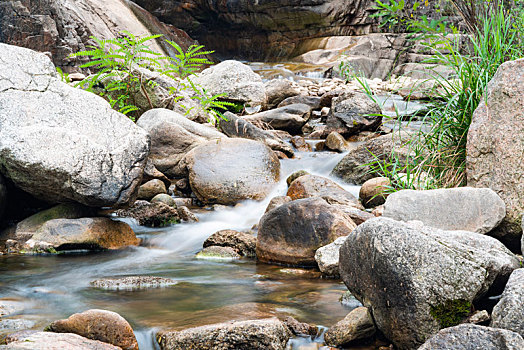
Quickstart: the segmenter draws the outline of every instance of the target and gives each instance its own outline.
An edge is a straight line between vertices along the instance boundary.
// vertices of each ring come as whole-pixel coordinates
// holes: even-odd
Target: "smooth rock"
[[[175,285],[177,282],[171,279],[167,278],[152,276],[125,276],[127,277],[106,278],[95,280],[90,282],[90,285],[96,288],[104,289],[109,290],[122,290],[127,291],[148,289],[155,288],[161,288]]]
[[[99,341],[88,339],[73,333],[62,333],[27,331],[22,331],[9,335],[6,339],[7,345],[0,345],[0,349],[13,350],[91,350],[121,350],[122,348],[106,343]]]
[[[320,248],[316,250],[315,255],[315,259],[317,263],[320,270],[324,276],[335,278],[339,278],[339,252],[340,248],[345,241],[347,237],[338,237],[334,242]]]
[[[322,100],[318,97],[313,96],[297,95],[299,96],[288,97],[278,104],[278,108],[283,107],[294,104],[304,104],[310,106],[312,110],[319,109],[320,107],[320,100]]]
[[[210,140],[215,140],[227,137],[213,128],[191,121],[179,113],[166,109],[152,109],[143,114],[138,121],[137,125],[147,131],[151,138],[151,153],[149,157],[157,169],[166,175],[171,178],[187,177],[187,172],[182,161],[186,154],[194,148]]]
[[[186,157],[185,161],[187,165],[191,187],[198,199],[205,203],[232,204],[248,199],[260,200],[266,197],[277,183],[280,175],[280,162],[274,153],[266,146],[259,142],[243,139],[224,139],[217,141],[210,141],[192,150]]]
[[[46,55],[23,48],[0,44],[0,169],[16,186],[38,198],[51,202],[63,202],[74,201],[89,206],[97,207],[126,205],[134,200],[148,156],[150,147],[147,133],[122,114],[114,111],[106,101],[92,93],[71,87],[60,80],[52,63]]]
[[[347,137],[356,134],[361,131],[374,131],[378,129],[382,123],[382,119],[380,107],[367,96],[362,93],[355,93],[350,95],[345,94],[339,97],[334,98],[332,102],[331,114],[328,117],[326,123],[328,132],[337,132],[342,135]]]
[[[199,85],[211,96],[218,94],[225,93],[228,100],[247,105],[252,107],[256,106],[265,105],[267,102],[265,87],[261,77],[252,71],[250,67],[238,61],[231,60],[227,60],[204,70],[192,79],[195,84]]]
[[[52,322],[46,329],[49,331],[57,333],[73,333],[92,340],[97,340],[117,346],[124,350],[138,350],[138,344],[130,324],[121,316],[117,313],[105,310],[93,309],[71,315],[69,318]]]
[[[286,131],[294,135],[301,134],[302,127],[306,124],[310,117],[311,109],[308,105],[302,104],[294,104],[286,106],[250,115],[242,117],[246,120],[258,126],[266,129],[269,127],[274,129]]]
[[[264,214],[259,223],[256,251],[257,259],[262,262],[269,262],[297,266],[316,266],[315,255],[315,250],[332,242],[339,237],[348,235],[356,226],[343,212],[329,205],[322,198],[308,198],[296,200],[282,205]]]
[[[271,199],[267,207],[266,208],[265,212],[267,212],[276,208],[284,204],[291,202],[293,200],[288,196],[278,196]]]
[[[285,79],[273,79],[265,83],[265,89],[267,97],[267,103],[269,109],[274,108],[286,99],[300,94],[300,90],[297,88],[296,84],[289,80]]]
[[[391,183],[390,178],[382,177],[377,177],[366,181],[362,186],[359,192],[359,198],[364,207],[369,208],[373,208],[378,206],[384,204],[388,195],[386,192]]]
[[[130,208],[116,211],[115,214],[120,217],[129,217],[138,221],[139,225],[150,227],[163,227],[172,224],[178,223],[180,219],[179,214],[176,208],[170,206],[160,202],[150,203],[149,202],[140,200],[135,202]]]
[[[487,188],[478,188],[460,187],[462,188],[440,189],[423,191],[407,190],[398,191],[389,195],[386,201],[383,216],[400,221],[408,221],[415,220],[422,221],[425,225],[445,230],[463,230],[485,234],[496,228],[504,218],[506,213],[504,202],[495,192]]]
[[[250,349],[255,350],[284,350],[287,342],[290,337],[290,332],[282,322],[275,318],[254,320],[222,323],[187,329],[177,332],[160,332],[157,337],[162,350],[185,349],[242,349],[246,350]]]
[[[159,194],[166,194],[167,192],[165,184],[161,180],[157,179],[153,179],[140,186],[137,199],[144,200],[150,200]]]
[[[348,145],[344,137],[337,132],[333,131],[334,132],[330,132],[325,141],[325,147],[326,147],[331,150],[339,152],[343,152],[347,150],[348,149]]]
[[[501,65],[487,87],[486,92],[486,99],[482,98],[479,106],[473,115],[467,138],[467,150],[466,169],[468,186],[477,187],[488,187],[495,191],[502,199],[506,205],[506,216],[500,226],[492,232],[493,236],[500,239],[514,251],[518,251],[520,247],[520,238],[523,231],[521,224],[524,211],[524,181],[522,177],[524,146],[524,115],[522,111],[524,107],[524,58],[515,61],[507,62]]]
[[[378,329],[400,349],[415,349],[441,328],[458,324],[470,314],[472,303],[484,297],[499,293],[512,271],[520,266],[519,260],[501,243],[493,238],[468,231],[445,231],[423,225],[419,222],[405,223],[382,217],[369,220],[357,227],[341,247],[339,267],[340,275],[351,293],[369,309]]]
[[[327,330],[324,336],[326,344],[332,346],[341,346],[349,343],[355,340],[370,338],[376,333],[376,329],[370,314],[366,307],[358,307],[353,310],[343,319]]]
[[[291,197],[292,200],[315,197],[320,197],[330,204],[335,204],[352,205],[356,207],[360,206],[357,199],[352,194],[345,190],[333,181],[327,178],[315,175],[305,175],[299,177],[291,183],[288,189],[287,196]]]
[[[161,193],[156,195],[151,199],[151,203],[156,203],[158,202],[163,203],[171,207],[177,208],[176,202],[175,199],[167,194],[163,193]]]
[[[524,269],[521,268],[514,271],[513,272],[510,277],[500,300],[495,306],[492,313],[492,318],[491,327],[497,328],[501,328],[513,331],[524,337]]]
[[[242,232],[231,230],[223,230],[216,232],[206,239],[203,244],[204,248],[211,246],[215,246],[230,247],[234,249],[239,254],[245,256],[251,257],[255,257],[256,242],[256,238],[254,235]]]
[[[517,333],[506,330],[475,325],[468,324],[464,324],[453,327],[444,329],[431,338],[417,350],[474,350],[478,349],[487,350],[519,350],[524,348],[524,339]]]

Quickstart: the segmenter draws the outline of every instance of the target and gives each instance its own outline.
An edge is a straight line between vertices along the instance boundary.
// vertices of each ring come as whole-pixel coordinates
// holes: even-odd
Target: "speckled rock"
[[[149,201],[157,195],[160,194],[167,194],[166,186],[165,186],[164,182],[158,179],[153,179],[140,186],[138,193],[138,199],[143,200],[147,200]]]
[[[156,195],[151,199],[151,203],[155,203],[159,202],[167,205],[171,207],[177,208],[177,205],[175,199],[169,195],[164,193],[161,193]]]
[[[282,321],[294,335],[309,335],[316,336],[319,329],[315,326],[307,323],[300,322],[293,317],[289,316],[282,320]]]
[[[467,231],[445,231],[425,226],[419,222],[405,223],[382,217],[369,220],[357,227],[341,247],[339,269],[342,278],[351,293],[369,309],[379,330],[400,349],[415,349],[432,335],[438,332],[440,328],[458,323],[469,315],[471,303],[502,288],[512,271],[520,266],[518,258],[494,238]]]
[[[326,147],[330,150],[338,152],[343,152],[347,150],[348,149],[348,145],[344,137],[337,132],[333,131],[333,132],[329,133],[325,141],[325,147]]]
[[[11,350],[88,350],[121,350],[122,348],[103,342],[85,338],[76,334],[68,333],[64,333],[60,334],[51,332],[22,331],[9,335],[6,339],[7,345],[0,345],[0,349]]]
[[[150,203],[149,202],[140,200],[135,202],[130,208],[116,211],[115,214],[120,217],[129,217],[137,220],[140,225],[151,227],[162,227],[179,222],[180,220],[179,214],[177,208],[175,208],[160,202]]]
[[[317,263],[320,270],[324,276],[335,278],[339,278],[339,252],[340,248],[345,241],[347,237],[338,237],[334,242],[320,248],[316,250],[315,255],[315,259]]]
[[[357,199],[357,198],[330,179],[321,176],[313,175],[305,175],[299,177],[292,182],[287,191],[287,196],[291,197],[293,200],[314,197],[320,197],[330,204],[335,204],[352,205],[356,207],[361,207]]]
[[[55,321],[48,326],[46,330],[57,333],[73,333],[92,340],[97,340],[117,346],[124,350],[138,350],[138,345],[132,329],[129,323],[121,316],[117,313],[105,310],[93,309],[81,313],[77,313],[72,315],[67,319]]]
[[[366,95],[362,93],[355,93],[348,95],[346,94],[333,98],[331,112],[326,121],[327,128],[326,129],[327,132],[336,132],[346,137],[352,135],[356,134],[361,131],[375,131],[382,123],[381,108]]]
[[[265,83],[265,92],[266,90],[268,108],[274,108],[287,98],[298,95],[300,92],[297,85],[291,81],[286,79],[273,79]]]
[[[265,125],[278,130],[283,130],[295,135],[302,132],[302,127],[306,124],[310,117],[311,113],[311,109],[308,105],[302,104],[294,104],[246,116],[243,118],[256,125]]]
[[[280,206],[281,205],[288,203],[292,201],[291,197],[287,196],[278,196],[271,199],[267,207],[266,208],[265,212],[267,212],[276,208]]]
[[[240,232],[232,230],[222,230],[213,234],[204,241],[203,246],[205,248],[211,246],[215,246],[230,247],[234,249],[238,253],[244,256],[253,257],[255,256],[256,242],[256,238],[253,234],[249,234],[244,232]]]
[[[102,289],[113,290],[123,290],[127,291],[132,290],[137,290],[166,287],[175,285],[177,282],[171,279],[167,278],[152,276],[127,276],[125,277],[106,278],[95,280],[90,282],[91,286]]]
[[[518,333],[524,337],[524,321],[523,317],[524,313],[524,269],[520,269],[514,270],[510,277],[500,300],[493,309],[491,327],[507,329]]]
[[[182,221],[189,222],[198,222],[199,220],[197,216],[186,206],[181,206],[177,208],[177,211],[178,215]]]
[[[234,248],[226,246],[207,246],[203,250],[196,254],[196,259],[209,260],[233,260],[240,259],[241,256]]]
[[[334,346],[341,346],[349,343],[355,340],[370,338],[376,333],[376,329],[372,319],[367,308],[363,307],[358,307],[353,310],[342,320],[337,323],[326,331],[324,338],[327,345]]]
[[[304,170],[300,170],[296,171],[290,175],[288,177],[286,180],[287,185],[290,186],[293,181],[302,176],[306,175],[310,175],[309,172],[308,172]]]

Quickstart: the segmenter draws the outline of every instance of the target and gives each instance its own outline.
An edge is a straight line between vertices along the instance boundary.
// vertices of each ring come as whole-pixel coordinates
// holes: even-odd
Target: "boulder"
[[[153,179],[140,186],[138,193],[138,199],[143,200],[150,200],[154,197],[159,194],[166,194],[167,192],[165,184],[161,180],[157,179]]]
[[[352,205],[331,204],[342,211],[354,221],[356,225],[359,225],[364,222],[375,217],[375,215],[366,211],[356,208]]]
[[[320,248],[316,250],[315,255],[315,260],[317,263],[320,271],[322,272],[323,276],[334,278],[339,278],[339,252],[340,248],[345,241],[347,237],[338,237],[334,242]]]
[[[277,183],[280,175],[280,163],[276,155],[266,146],[259,142],[243,139],[223,139],[218,141],[210,141],[194,149],[187,154],[185,161],[188,170],[191,187],[196,196],[204,203],[235,204],[240,201],[249,199],[260,200],[266,197]]]
[[[268,126],[274,129],[286,131],[294,135],[302,133],[302,127],[306,124],[310,117],[311,109],[308,105],[302,104],[294,104],[270,110],[250,115],[244,116],[244,119],[258,126],[267,128]]]
[[[514,270],[510,277],[500,300],[493,309],[491,327],[507,329],[515,332],[524,337],[524,321],[523,317],[524,311],[524,269],[520,269]]]
[[[177,205],[175,199],[169,195],[164,193],[161,193],[156,195],[151,199],[151,203],[156,203],[158,202],[163,203],[171,207],[177,208]]]
[[[304,137],[300,136],[293,136],[290,141],[293,146],[294,147],[295,147],[297,151],[302,152],[311,152],[312,148],[310,144],[308,144]]]
[[[265,87],[261,77],[252,71],[250,67],[238,61],[232,60],[226,60],[203,71],[196,76],[192,78],[193,82],[203,88],[209,95],[213,96],[219,94],[225,93],[227,100],[253,107],[266,105],[267,101]]]
[[[320,104],[321,98],[319,97],[302,95],[298,95],[298,96],[289,97],[284,100],[278,104],[278,108],[279,108],[294,104],[304,104],[310,106],[311,110],[315,110],[320,108]]]
[[[265,89],[267,97],[267,104],[269,109],[274,108],[278,105],[284,100],[294,96],[299,95],[300,91],[295,83],[289,80],[285,79],[273,79],[265,83]]]
[[[109,249],[119,249],[128,246],[138,245],[140,241],[135,234],[129,225],[120,221],[114,221],[109,218],[101,217],[93,218],[67,219],[55,219],[47,221],[40,227],[24,245],[25,249],[38,252],[42,251],[47,252],[84,249],[92,250]]]
[[[267,207],[266,208],[265,212],[267,212],[276,208],[284,204],[291,202],[293,200],[288,196],[278,196],[271,199]]]
[[[236,137],[249,139],[262,142],[273,150],[282,152],[289,157],[293,157],[294,153],[293,149],[279,137],[254,125],[248,121],[237,116],[229,111],[224,114],[227,120],[221,119],[219,122],[219,127],[222,132],[228,136],[233,138]]]
[[[125,116],[113,110],[107,102],[92,93],[71,87],[60,80],[52,63],[46,55],[23,48],[0,44],[0,171],[19,188],[39,198],[52,202],[74,201],[93,207],[122,206],[134,201],[149,152],[149,140],[146,132],[137,126]]]
[[[290,337],[290,332],[282,322],[275,318],[254,320],[222,323],[186,329],[181,331],[161,332],[157,335],[162,350],[181,349],[231,349],[276,350],[284,350],[287,342]]]
[[[325,147],[329,149],[330,150],[338,152],[343,152],[347,150],[348,148],[348,144],[342,135],[341,136],[338,132],[332,131],[334,132],[330,132],[325,141]]]
[[[167,188],[169,188],[171,184],[171,181],[161,172],[155,167],[152,161],[148,157],[148,160],[145,167],[142,180],[142,184],[149,182],[151,180],[157,179],[162,181],[166,187]]]
[[[234,248],[226,246],[208,246],[203,249],[198,253],[194,256],[198,259],[207,260],[224,260],[231,261],[236,260],[241,258],[241,256]]]
[[[125,277],[110,278],[106,278],[95,280],[90,282],[90,285],[96,288],[104,289],[109,290],[119,290],[128,291],[148,289],[155,288],[162,288],[172,286],[178,283],[171,279],[167,278],[152,276],[127,276]]]
[[[303,170],[299,170],[292,173],[292,174],[287,177],[286,182],[288,186],[289,187],[293,181],[297,179],[302,176],[306,175],[310,175],[307,171]]]
[[[165,109],[152,109],[141,116],[136,124],[148,132],[151,138],[151,154],[149,157],[157,169],[171,178],[178,178],[187,176],[187,172],[182,161],[186,154],[194,148],[210,140],[215,140],[227,137],[213,128],[212,128],[189,120],[176,112]]]
[[[255,257],[256,242],[256,238],[254,235],[242,232],[231,230],[223,230],[214,233],[204,241],[203,246],[205,248],[211,246],[215,246],[230,247],[234,249],[238,253],[244,256]]]
[[[487,188],[478,188],[460,187],[462,188],[440,189],[423,191],[409,190],[403,190],[390,194],[386,201],[383,216],[400,221],[408,221],[415,220],[422,221],[425,225],[445,230],[463,230],[485,234],[496,228],[505,216],[505,205],[501,198],[493,191]]]
[[[179,214],[176,208],[160,202],[150,203],[146,201],[138,200],[130,208],[118,210],[114,213],[120,217],[129,217],[137,220],[139,225],[150,227],[164,227],[173,224],[178,223],[180,220]]]
[[[198,217],[185,206],[179,206],[177,209],[178,216],[179,216],[182,221],[189,222],[197,222],[199,221]]]
[[[282,205],[264,214],[260,221],[259,225],[256,249],[256,253],[258,261],[298,266],[316,266],[315,251],[319,248],[331,243],[339,237],[349,235],[356,226],[343,212],[331,206],[320,198],[308,198],[296,200]]]
[[[340,249],[339,271],[344,282],[352,294],[369,309],[378,329],[400,349],[415,349],[440,329],[458,324],[470,314],[473,303],[484,297],[499,293],[512,271],[520,266],[518,258],[494,238],[467,231],[445,231],[423,225],[419,222],[405,223],[382,217],[369,220],[359,226],[346,240]]]
[[[384,204],[388,195],[386,192],[391,183],[390,179],[385,177],[377,177],[366,181],[362,186],[359,192],[359,198],[364,207],[371,208]]]
[[[0,349],[11,350],[65,350],[121,350],[121,348],[110,344],[95,340],[88,339],[73,333],[64,333],[60,334],[51,332],[23,331],[8,335],[6,339],[7,345],[0,345]]]
[[[305,335],[316,336],[318,332],[318,328],[316,326],[305,323],[300,322],[293,317],[291,316],[287,316],[286,318],[281,321],[287,326],[287,328],[295,335],[300,335],[304,336]]]
[[[367,308],[365,307],[358,307],[353,310],[343,319],[327,330],[324,336],[326,344],[330,346],[342,346],[356,340],[370,338],[376,333],[376,328]]]
[[[73,333],[92,340],[97,340],[117,346],[124,350],[138,350],[138,344],[130,324],[121,316],[117,313],[105,310],[93,309],[71,315],[69,318],[52,322],[45,330],[57,333]]]
[[[466,169],[468,186],[477,187],[488,187],[495,191],[506,204],[506,217],[498,228],[491,233],[500,239],[513,250],[517,252],[520,247],[520,238],[522,234],[521,222],[524,211],[524,182],[522,177],[524,146],[524,115],[522,111],[524,107],[524,58],[515,61],[507,62],[501,65],[487,87],[485,96],[473,115],[467,138],[467,150]]]
[[[374,131],[378,129],[382,123],[381,108],[365,94],[361,93],[354,93],[350,95],[345,94],[333,99],[332,104],[331,112],[326,121],[327,128],[326,129],[327,132],[337,132],[345,137],[354,135],[361,131]]]
[[[357,199],[352,194],[345,190],[333,181],[327,178],[315,175],[305,175],[299,177],[291,183],[288,189],[287,194],[292,200],[315,197],[320,197],[330,204],[334,204],[351,205],[356,207],[360,206]]]
[[[352,150],[336,165],[331,174],[340,178],[347,183],[361,185],[366,181],[374,177],[370,170],[369,164],[375,161],[376,159],[389,161],[396,157],[401,165],[406,164],[410,153],[408,142],[410,141],[411,137],[407,132],[400,132],[381,136],[367,141],[363,144]]]
[[[432,337],[417,350],[446,350],[450,349],[457,350],[471,350],[475,349],[490,350],[518,350],[524,348],[524,339],[517,333],[506,330],[469,324],[464,324],[453,327],[444,329]]]

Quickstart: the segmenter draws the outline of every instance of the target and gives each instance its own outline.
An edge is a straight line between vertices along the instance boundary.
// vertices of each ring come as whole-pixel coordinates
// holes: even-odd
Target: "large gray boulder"
[[[524,59],[508,62],[500,66],[497,72],[488,85],[485,96],[473,115],[468,134],[466,167],[468,186],[477,187],[488,187],[494,190],[504,201],[506,205],[506,217],[502,223],[492,234],[503,241],[514,251],[518,251],[522,233],[521,222],[524,211],[524,181],[522,177],[524,146],[524,93]]]
[[[502,287],[513,270],[520,266],[519,260],[501,243],[494,238],[467,231],[446,231],[424,226],[419,222],[405,223],[386,218],[375,218],[362,223],[346,240],[340,250],[339,269],[341,276],[351,293],[369,309],[378,328],[400,349],[415,349],[443,327],[453,326],[469,315],[473,303]]]
[[[493,309],[491,327],[507,329],[518,333],[524,337],[524,269],[520,269],[514,270],[510,277],[500,300]]]
[[[502,329],[492,328],[469,324],[464,324],[453,327],[444,329],[431,338],[417,350],[476,350],[480,349],[485,350],[519,350],[524,348],[524,339],[517,333]]]
[[[66,349],[71,350],[121,350],[121,348],[110,344],[95,340],[88,339],[76,334],[70,333],[36,332],[37,331],[23,331],[8,335],[6,341],[7,345],[0,345],[0,349],[11,350],[62,350]]]
[[[375,131],[382,123],[381,110],[378,104],[373,101],[366,95],[362,93],[354,93],[349,95],[345,94],[341,96],[334,98],[332,102],[331,112],[326,121],[326,135],[332,132],[336,132],[344,136],[350,136],[356,134],[361,131]]]
[[[226,138],[226,136],[213,128],[194,122],[175,112],[167,109],[152,109],[141,116],[136,124],[148,132],[151,138],[151,153],[150,158],[157,169],[169,177],[174,178],[183,177],[188,174],[185,165],[182,161],[186,154],[194,148],[210,140]]]
[[[259,222],[259,226],[256,249],[256,253],[258,261],[300,266],[316,266],[315,253],[317,249],[334,241],[339,237],[349,235],[356,226],[353,221],[340,210],[326,203],[323,199],[317,197],[297,200],[279,206],[265,213]]]
[[[250,115],[244,116],[244,119],[256,125],[268,126],[274,129],[286,131],[292,134],[302,134],[302,127],[306,124],[310,117],[311,113],[311,107],[304,104],[293,104],[282,107]]]
[[[223,323],[191,328],[180,331],[166,332],[162,332],[157,335],[162,350],[186,349],[242,349],[246,350],[250,349],[257,350],[284,350],[287,342],[291,335],[289,330],[282,322],[275,318],[254,320]]]
[[[184,161],[188,169],[190,185],[193,191],[200,200],[205,203],[234,204],[240,201],[249,199],[260,200],[266,197],[278,182],[280,175],[280,162],[272,150],[260,142],[244,139],[222,139],[215,141],[210,141],[197,147],[188,153]]]
[[[18,187],[35,196],[51,202],[75,201],[90,206],[123,206],[134,200],[149,152],[149,140],[147,133],[122,114],[115,111],[100,97],[88,92],[71,87],[58,79],[54,66],[46,55],[23,48],[0,44],[0,171]]]
[[[495,192],[487,188],[477,188],[461,187],[463,188],[439,189],[423,191],[409,190],[403,190],[390,194],[386,201],[383,216],[400,221],[408,221],[415,220],[422,221],[425,225],[445,230],[463,230],[485,234],[497,227],[504,218],[506,213],[504,202]]]
[[[204,70],[195,77],[191,78],[193,82],[201,87],[211,96],[219,94],[225,93],[228,100],[247,105],[253,107],[266,105],[266,94],[265,87],[261,77],[257,74],[248,66],[238,61],[232,60],[227,60]]]

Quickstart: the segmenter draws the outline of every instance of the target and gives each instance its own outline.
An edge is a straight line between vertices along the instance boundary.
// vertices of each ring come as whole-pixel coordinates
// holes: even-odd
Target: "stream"
[[[327,176],[344,154],[324,152],[298,153],[296,159],[282,160],[281,181],[270,196],[261,202],[249,201],[215,211],[210,209],[198,212],[200,222],[179,224],[162,229],[149,229],[127,220],[143,242],[142,246],[114,252],[84,253],[50,256],[0,256],[0,297],[23,301],[27,308],[18,314],[26,322],[34,322],[34,329],[41,329],[52,321],[93,308],[105,309],[117,312],[129,321],[134,328],[141,350],[158,349],[153,335],[157,329],[180,329],[226,321],[291,315],[300,321],[328,327],[345,317],[350,310],[360,305],[354,298],[341,304],[340,298],[347,290],[342,281],[321,279],[317,271],[258,264],[253,260],[219,261],[199,260],[194,257],[207,237],[216,231],[224,229],[248,230],[257,224],[271,198],[277,195],[285,195],[287,188],[285,180],[294,171],[304,169],[313,174]],[[90,286],[91,281],[100,278],[133,275],[151,275],[171,278],[177,281],[176,285],[163,288],[120,291],[96,289]],[[323,339],[322,335],[316,339],[296,338],[290,341],[288,349],[319,349]],[[358,196],[359,187],[340,184],[347,190]]]

